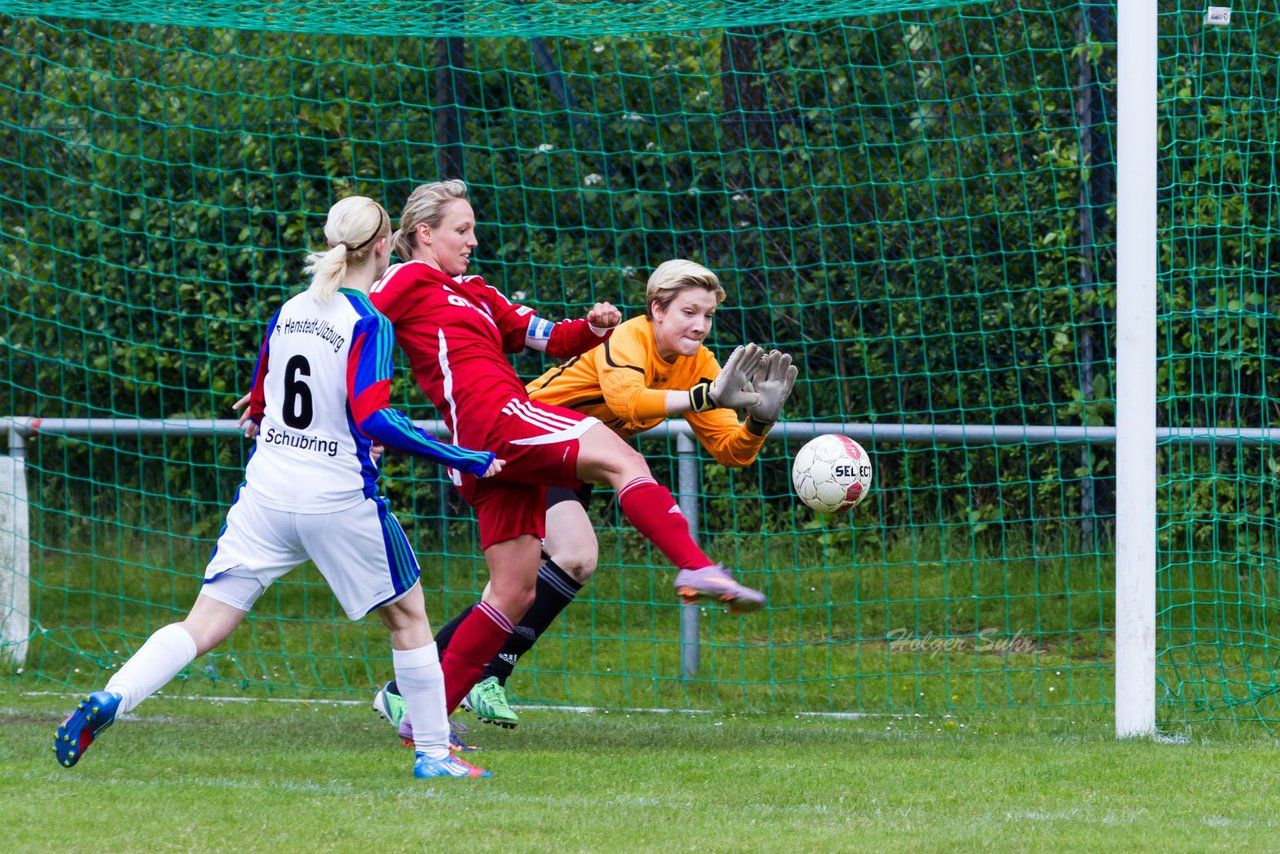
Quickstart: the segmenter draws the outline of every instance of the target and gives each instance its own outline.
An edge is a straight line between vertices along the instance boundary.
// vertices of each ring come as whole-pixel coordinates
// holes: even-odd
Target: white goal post
[[[1156,458],[1156,430],[1157,124],[1157,0],[1126,0],[1118,4],[1117,129],[1117,200],[1116,421],[1117,438],[1115,614],[1115,730],[1119,738],[1155,733]]]

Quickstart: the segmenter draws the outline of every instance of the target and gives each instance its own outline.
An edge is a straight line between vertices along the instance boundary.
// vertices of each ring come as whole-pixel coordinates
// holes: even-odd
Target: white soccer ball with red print
[[[849,437],[837,434],[825,434],[815,438],[802,447],[795,458],[792,471],[793,484],[798,497],[810,508],[827,513],[840,513],[855,507],[865,499],[871,487],[873,470],[868,454],[860,444]]]

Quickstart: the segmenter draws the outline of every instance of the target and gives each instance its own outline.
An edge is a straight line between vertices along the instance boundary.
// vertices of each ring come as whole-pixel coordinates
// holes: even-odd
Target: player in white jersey
[[[366,294],[388,264],[390,220],[382,206],[365,197],[350,197],[331,207],[325,229],[329,250],[308,257],[311,288],[287,301],[270,323],[258,360],[246,434],[256,440],[247,469],[205,572],[204,585],[186,620],[159,629],[111,678],[103,690],[90,693],[56,730],[55,751],[61,765],[72,767],[101,731],[163,686],[193,660],[224,641],[270,584],[308,558],[313,560],[352,621],[375,610],[391,633],[393,666],[402,692],[408,680],[414,694],[405,701],[430,722],[428,732],[415,741],[415,777],[489,775],[449,753],[443,674],[425,611],[418,566],[405,535],[377,490],[377,466],[368,452],[375,441],[480,477],[497,474],[504,464],[492,455],[437,441],[388,404],[393,338],[391,323],[373,308]]]

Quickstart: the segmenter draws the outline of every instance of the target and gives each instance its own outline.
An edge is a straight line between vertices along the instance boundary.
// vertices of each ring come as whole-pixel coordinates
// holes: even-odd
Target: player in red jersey
[[[374,306],[392,321],[397,341],[408,356],[415,377],[461,445],[489,450],[507,462],[501,474],[484,480],[453,471],[452,481],[475,510],[491,581],[481,602],[457,627],[443,661],[448,709],[453,710],[479,679],[486,664],[500,650],[535,597],[548,486],[577,487],[583,481],[606,482],[616,490],[621,509],[631,523],[677,566],[676,589],[687,601],[705,599],[723,602],[738,613],[760,609],[765,596],[741,585],[697,547],[671,493],[654,480],[643,457],[597,419],[562,407],[531,401],[506,355],[529,347],[566,360],[605,340],[622,317],[609,303],[597,303],[583,320],[551,322],[538,317],[532,308],[514,303],[479,277],[465,275],[476,240],[474,213],[462,181],[450,180],[418,186],[405,205],[392,245],[403,263],[392,266],[370,292]],[[698,407],[743,408],[759,404],[760,396],[746,387],[764,352],[753,345],[735,351],[718,377],[699,390]]]

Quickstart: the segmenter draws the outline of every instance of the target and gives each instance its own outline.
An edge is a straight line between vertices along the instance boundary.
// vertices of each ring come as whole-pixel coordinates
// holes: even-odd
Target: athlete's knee
[[[402,599],[379,608],[377,614],[386,628],[393,632],[405,630],[426,624],[427,618],[421,608],[412,608]]]
[[[594,573],[597,564],[599,547],[597,538],[590,519],[579,505],[566,502],[551,508],[548,512],[545,548],[553,563],[578,583],[584,583]]]
[[[532,605],[536,594],[536,588],[533,584],[526,587],[515,588],[508,586],[492,589],[484,600],[506,616],[513,623],[518,623]]]
[[[516,577],[507,576],[500,579],[491,578],[490,585],[482,600],[492,605],[514,622],[518,621],[531,606],[536,594],[536,571]]]
[[[522,535],[490,546],[485,551],[485,558],[490,572],[490,580],[484,600],[515,622],[521,618],[532,603],[535,595],[541,546],[538,538],[531,535]]]
[[[597,556],[594,550],[590,552],[570,553],[554,557],[556,563],[562,570],[579,584],[585,584],[594,573],[597,567]]]
[[[604,427],[605,432],[591,448],[588,454],[580,455],[579,475],[595,475],[595,479],[626,476],[631,477],[649,475],[649,468],[643,456],[631,446]],[[586,470],[582,471],[584,462]]]

